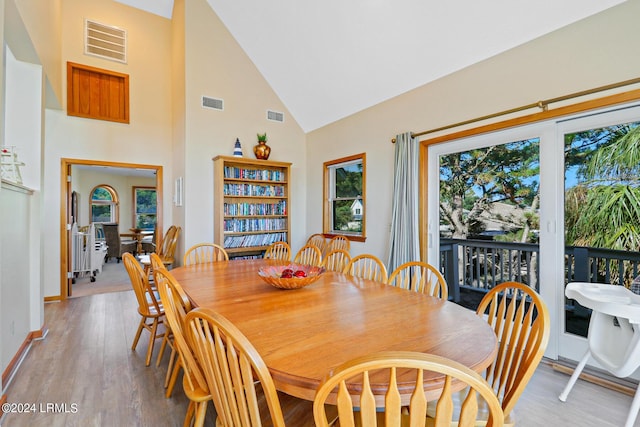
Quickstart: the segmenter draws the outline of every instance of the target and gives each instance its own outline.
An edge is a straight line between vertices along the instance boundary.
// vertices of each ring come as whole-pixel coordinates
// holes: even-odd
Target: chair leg
[[[191,422],[195,415],[196,409],[196,402],[192,401],[191,400],[188,406],[187,411],[183,425],[183,427],[190,427],[192,423]]]
[[[150,333],[150,338],[147,352],[146,361],[146,366],[150,365],[153,349],[156,337],[156,335],[158,324],[158,319],[154,318],[151,326]]]
[[[146,318],[142,317],[139,324],[131,349],[135,350],[143,329],[145,328],[146,322]]]
[[[207,409],[207,405],[208,401],[203,401],[205,402],[200,402],[196,404],[196,411],[195,418],[194,427],[200,427],[204,426],[204,423]]]
[[[167,343],[169,343],[170,337],[170,330],[169,326],[167,322],[164,323],[165,327],[165,331],[157,359],[156,364],[157,368],[160,365]],[[171,343],[169,345],[172,347]]]
[[[569,394],[575,383],[582,371],[585,366],[591,355],[590,350],[587,351],[575,369],[562,393],[559,396],[559,400],[565,402]]]
[[[179,361],[177,359],[177,352],[175,348],[172,348],[172,351],[171,351],[169,363],[167,369],[167,375],[166,373],[165,379],[164,388],[167,388],[169,383],[170,378],[172,373]]]
[[[178,377],[179,372],[182,367],[182,364],[180,358],[178,357],[173,369],[167,388],[165,395],[167,398],[171,397],[172,391],[174,387]]]

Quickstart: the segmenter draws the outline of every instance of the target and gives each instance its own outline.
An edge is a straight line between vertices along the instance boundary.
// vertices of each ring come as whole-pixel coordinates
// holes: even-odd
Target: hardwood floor
[[[135,352],[130,349],[139,319],[135,297],[132,291],[94,295],[45,305],[46,326],[50,329],[45,339],[35,342],[6,392],[9,403],[36,403],[37,413],[14,413],[5,415],[0,424],[5,427],[38,426],[182,426],[188,403],[179,380],[170,399],[165,398],[163,386],[169,354],[168,350],[160,367],[154,365],[160,341],[157,342],[152,366],[144,367],[148,336],[144,330]],[[48,403],[67,404],[68,410],[73,411],[72,403],[77,405],[77,413],[52,413],[40,412],[39,407]],[[213,425],[214,408],[209,406],[208,425]]]
[[[103,265],[102,272],[96,275],[96,280],[91,283],[89,274],[77,278],[72,286],[72,297],[82,297],[90,295],[128,290],[132,289],[129,277],[122,262],[117,262],[116,258],[111,258]]]
[[[27,403],[36,405],[36,413],[7,413],[0,421],[3,427],[96,426],[182,426],[188,403],[179,381],[170,400],[165,398],[163,384],[169,355],[167,351],[160,367],[145,367],[146,338],[145,331],[135,352],[130,348],[139,319],[133,292],[128,291],[87,296],[45,305],[45,316],[48,333],[44,340],[36,341],[6,391],[9,403]],[[565,404],[557,399],[568,379],[567,375],[553,370],[549,365],[542,363],[516,406],[517,422],[518,427],[559,426],[602,427],[618,427],[624,424],[633,397],[583,381],[578,381]],[[46,412],[46,403],[59,405],[58,409],[66,409],[68,413]],[[210,404],[207,416],[207,425],[214,425],[214,409]],[[158,347],[154,351],[154,363]],[[640,426],[640,419],[635,425]]]

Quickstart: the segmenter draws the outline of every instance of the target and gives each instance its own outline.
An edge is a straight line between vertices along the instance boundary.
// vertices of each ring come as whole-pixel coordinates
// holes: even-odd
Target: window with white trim
[[[133,189],[134,214],[133,223],[135,227],[145,230],[153,230],[156,224],[157,212],[157,196],[155,187],[148,187],[134,186]]]
[[[90,192],[90,208],[91,222],[98,223],[118,223],[118,195],[113,187],[106,185],[98,185]]]

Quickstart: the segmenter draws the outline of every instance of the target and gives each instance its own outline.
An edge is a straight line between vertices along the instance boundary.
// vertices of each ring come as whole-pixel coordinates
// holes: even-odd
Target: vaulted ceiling
[[[465,0],[330,0],[321,1],[281,0],[267,2],[261,0],[206,0],[262,74],[306,133],[522,44],[625,1],[621,0],[495,0],[487,1]],[[171,18],[173,0],[116,0],[123,3]]]

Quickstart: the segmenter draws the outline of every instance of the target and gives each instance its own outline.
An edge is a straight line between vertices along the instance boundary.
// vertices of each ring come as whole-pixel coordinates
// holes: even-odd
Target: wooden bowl
[[[316,281],[325,270],[324,268],[315,266],[298,264],[287,264],[289,265],[266,266],[259,269],[258,274],[265,282],[277,288],[284,289],[298,289],[306,286]],[[307,277],[297,277],[285,278],[281,277],[282,273],[286,269],[290,269],[294,271],[304,271]]]

